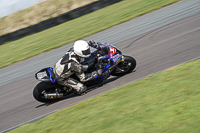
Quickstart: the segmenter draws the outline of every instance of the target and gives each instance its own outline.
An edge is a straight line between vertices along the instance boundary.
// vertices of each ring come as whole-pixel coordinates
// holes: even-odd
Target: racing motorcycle
[[[108,43],[104,43],[106,44],[97,44],[102,48],[94,50],[89,58],[84,58],[81,62],[83,71],[86,73],[91,72],[97,69],[97,67],[101,66],[103,74],[101,76],[97,76],[90,80],[91,81],[84,82],[84,83],[87,87],[100,84],[101,83],[107,79],[110,75],[117,76],[122,76],[131,72],[135,69],[136,65],[136,61],[133,57],[129,56],[122,55],[122,53],[119,49],[112,45]],[[54,77],[53,69],[52,67],[48,67],[41,70],[35,74],[35,78],[40,81],[35,87],[33,91],[33,96],[37,101],[45,103],[54,101],[62,98],[75,92],[76,91],[72,88],[60,85],[59,85]],[[75,74],[71,76],[78,80],[79,80],[77,76]]]

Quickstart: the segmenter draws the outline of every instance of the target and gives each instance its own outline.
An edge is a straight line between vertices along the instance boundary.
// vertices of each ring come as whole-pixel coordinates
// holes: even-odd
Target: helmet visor
[[[83,49],[82,54],[88,56],[86,55],[90,55],[90,48],[86,49],[88,50],[84,50]]]

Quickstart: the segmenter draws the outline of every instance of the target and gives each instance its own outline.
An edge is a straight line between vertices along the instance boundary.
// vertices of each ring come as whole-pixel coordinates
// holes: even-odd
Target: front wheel
[[[133,57],[129,56],[124,56],[124,61],[120,62],[115,68],[112,72],[111,75],[116,76],[122,76],[133,71],[135,69],[136,65],[136,61]]]

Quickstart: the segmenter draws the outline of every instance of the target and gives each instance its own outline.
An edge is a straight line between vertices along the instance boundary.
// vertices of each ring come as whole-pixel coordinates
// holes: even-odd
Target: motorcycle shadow
[[[99,88],[100,87],[104,86],[103,85],[114,81],[123,76],[114,76],[110,78],[109,78],[101,83],[96,85],[94,85],[90,87],[89,86],[87,92],[90,92],[94,90]]]
[[[98,88],[103,86],[103,85],[114,81],[117,80],[117,79],[122,77],[126,75],[122,75],[123,76],[113,76],[111,77],[99,84],[91,86],[92,87],[88,87],[87,93],[88,92],[92,91]],[[133,71],[129,73],[130,74],[134,72],[136,72],[136,70],[133,70]],[[128,75],[127,73],[126,76],[127,75]]]

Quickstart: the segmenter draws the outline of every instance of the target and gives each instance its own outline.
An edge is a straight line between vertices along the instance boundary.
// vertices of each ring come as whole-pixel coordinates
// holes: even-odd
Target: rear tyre
[[[52,99],[45,99],[44,94],[44,92],[48,92],[55,91],[56,87],[57,89],[59,85],[46,82],[41,82],[39,83],[35,86],[35,87],[33,91],[33,96],[36,100],[40,102],[47,103],[55,101],[55,98],[54,100]]]
[[[136,65],[136,61],[133,57],[129,56],[124,56],[124,61],[120,62],[112,72],[111,75],[116,76],[122,76],[131,72],[135,69]]]

